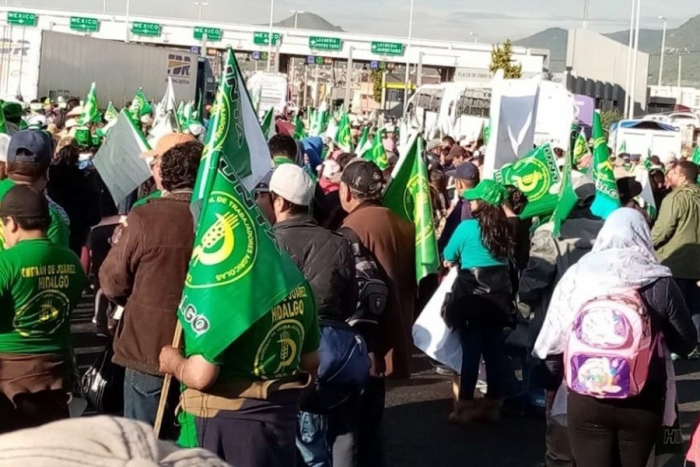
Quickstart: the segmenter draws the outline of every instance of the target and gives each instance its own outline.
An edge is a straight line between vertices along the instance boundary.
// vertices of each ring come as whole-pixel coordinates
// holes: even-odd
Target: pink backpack
[[[565,375],[568,388],[576,393],[601,399],[622,399],[638,395],[644,387],[648,375],[650,362],[656,345],[652,335],[650,321],[645,305],[637,292],[633,291],[628,293],[598,298],[587,302],[577,313],[567,338],[566,349],[564,355]]]

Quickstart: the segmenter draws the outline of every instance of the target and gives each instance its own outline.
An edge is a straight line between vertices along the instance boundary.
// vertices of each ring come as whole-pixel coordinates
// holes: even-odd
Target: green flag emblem
[[[596,192],[594,201],[590,208],[592,213],[600,218],[605,219],[616,209],[620,207],[620,201],[613,169],[609,154],[606,139],[603,132],[599,113],[595,111],[594,115],[593,128],[594,148],[593,155],[592,174],[595,185]]]

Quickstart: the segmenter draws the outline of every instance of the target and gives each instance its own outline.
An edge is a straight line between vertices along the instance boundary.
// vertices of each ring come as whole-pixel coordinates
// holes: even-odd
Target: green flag
[[[416,241],[416,280],[418,281],[430,274],[438,271],[439,265],[439,256],[434,225],[428,176],[426,164],[422,158],[423,148],[422,138],[415,137],[410,143],[410,148],[405,157],[401,159],[400,166],[386,190],[383,200],[383,204],[397,215],[414,224]]]
[[[6,121],[4,113],[2,110],[2,107],[3,101],[0,101],[0,133],[4,134],[8,134],[7,122]]]
[[[261,127],[264,135],[267,140],[268,140],[277,133],[275,132],[274,111],[274,107],[270,107],[270,108],[265,115],[261,123]]]
[[[388,158],[383,144],[381,131],[377,131],[372,142],[370,151],[366,151],[362,157],[373,162],[383,171],[387,169],[389,166]]]
[[[181,101],[177,108],[176,113],[177,119],[180,125],[180,127],[184,127],[186,123],[186,120],[184,112],[185,102]]]
[[[613,169],[611,162],[606,140],[603,132],[599,113],[595,111],[594,116],[593,127],[594,149],[593,153],[592,174],[595,185],[596,192],[594,201],[590,209],[593,214],[603,219],[607,218],[611,212],[620,207],[620,201]]]
[[[304,282],[304,278],[288,255],[280,252],[269,224],[257,205],[236,166],[246,166],[237,159],[249,159],[248,147],[262,144],[262,134],[232,51],[229,48],[225,68],[217,94],[217,109],[212,117],[212,126],[206,137],[205,148],[197,179],[197,189],[193,197],[194,211],[198,211],[195,243],[178,314],[185,335],[185,350],[195,347],[208,361],[214,361],[251,326]],[[266,160],[268,171],[271,164],[268,151]],[[246,128],[251,121],[258,128]],[[233,303],[232,307],[222,306],[222,303]],[[243,144],[251,135],[254,139]]]
[[[153,109],[144,92],[140,87],[131,103],[129,110],[132,115],[135,119],[140,121],[140,118],[150,113],[151,114],[153,113]]]
[[[328,127],[329,119],[329,115],[327,110],[327,106],[325,102],[323,102],[318,110],[315,111],[312,120],[311,128],[309,134],[311,136],[320,136],[325,133],[325,132]]]
[[[349,117],[347,114],[344,114],[339,123],[337,132],[335,136],[335,140],[338,146],[342,151],[347,153],[351,153],[353,149],[352,144],[351,127]]]
[[[117,120],[119,113],[113,104],[112,101],[109,101],[107,108],[104,115],[105,120],[109,123],[110,123]]]
[[[584,157],[590,153],[583,131],[577,135],[575,144],[573,158],[573,162],[574,166],[578,166],[581,162]]]
[[[558,195],[558,201],[552,216],[552,221],[554,225],[552,232],[553,237],[558,237],[560,232],[561,226],[571,213],[578,202],[578,198],[572,183],[573,159],[571,152],[567,152],[565,164],[563,171],[561,184]],[[581,137],[581,134],[577,139],[577,147],[578,141]]]
[[[491,127],[491,123],[490,118],[484,125],[482,133],[482,137],[484,142],[484,145],[488,145],[489,139],[490,139]]]
[[[98,106],[95,83],[93,81],[83,106],[82,112],[78,120],[78,125],[83,126],[90,124],[101,123],[101,118]]]
[[[362,131],[358,144],[356,148],[355,153],[358,157],[363,157],[364,154],[371,149],[371,141],[369,141],[369,126],[365,126]]]
[[[306,132],[303,121],[299,115],[296,115],[294,122],[295,124],[295,129],[294,134],[293,136],[295,140],[299,141],[306,138]]]
[[[627,153],[626,142],[623,140],[617,152],[617,154],[623,154]],[[594,137],[595,139],[595,136]]]
[[[700,165],[700,146],[697,146],[694,151],[692,159],[692,162],[697,165]]]
[[[495,175],[496,181],[504,185],[513,185],[523,192],[529,201],[520,218],[527,218],[552,214],[557,205],[559,196],[556,188],[561,180],[561,176],[556,163],[556,158],[550,144],[546,144],[533,150],[514,163],[505,165]]]

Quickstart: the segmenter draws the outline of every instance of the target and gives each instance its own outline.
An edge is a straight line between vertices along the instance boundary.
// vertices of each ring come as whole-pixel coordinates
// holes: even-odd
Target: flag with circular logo
[[[205,358],[213,361],[260,318],[266,314],[304,282],[304,277],[288,255],[279,249],[269,224],[257,205],[249,190],[270,170],[271,160],[262,132],[231,50],[228,51],[228,64],[218,90],[215,106],[193,197],[193,211],[197,212],[196,239],[186,279],[178,315],[185,335],[185,350],[190,346],[200,350]],[[246,175],[239,173],[241,167]]]
[[[595,111],[593,118],[593,136],[594,140],[593,163],[591,171],[595,185],[595,199],[590,209],[593,214],[605,220],[615,209],[620,208],[620,201],[613,169],[605,136],[603,131],[599,112]]]
[[[430,274],[438,271],[439,265],[439,259],[437,243],[433,219],[433,211],[426,163],[421,156],[423,152],[423,141],[421,137],[415,137],[409,144],[409,151],[401,160],[397,169],[383,197],[383,205],[399,216],[412,223],[415,228],[415,251],[416,277],[418,281]]]
[[[496,173],[495,180],[504,185],[513,185],[523,192],[528,200],[528,204],[520,217],[525,218],[552,214],[558,202],[561,177],[551,145],[546,144],[535,149],[513,164],[507,164]]]

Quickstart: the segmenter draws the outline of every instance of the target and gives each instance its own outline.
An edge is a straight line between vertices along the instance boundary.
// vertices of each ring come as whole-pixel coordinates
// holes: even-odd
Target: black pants
[[[382,423],[386,396],[385,379],[370,377],[360,397],[359,403],[357,435],[357,465],[364,467],[385,467],[385,455]]]
[[[567,415],[569,436],[574,457],[577,467],[645,467],[662,425],[664,401],[662,394],[657,391],[648,391],[633,399],[614,401],[603,401],[569,392]]]
[[[689,311],[691,315],[700,314],[700,289],[697,284],[698,280],[696,279],[688,279],[674,278],[683,296]]]
[[[248,399],[240,411],[221,411],[213,418],[196,418],[198,441],[199,446],[214,453],[230,464],[237,467],[258,467],[263,466],[286,467],[296,467],[296,430],[298,410],[298,394],[294,403],[294,398],[280,397],[276,401]]]
[[[482,355],[485,363],[488,392],[487,397],[491,399],[501,399],[505,394],[505,370],[507,362],[505,354],[503,332],[503,327],[464,327],[460,328],[460,339],[462,347],[462,362],[460,378],[460,389],[459,398],[463,400],[473,400],[479,372],[479,367]]]

